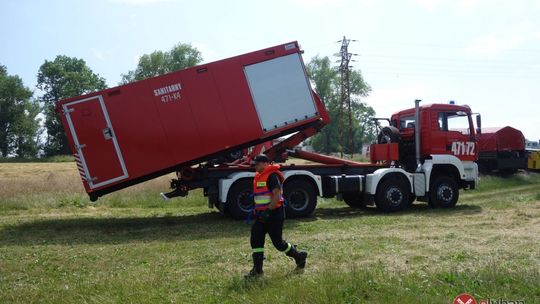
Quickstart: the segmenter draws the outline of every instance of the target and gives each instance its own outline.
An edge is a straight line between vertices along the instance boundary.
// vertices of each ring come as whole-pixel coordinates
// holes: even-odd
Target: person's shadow
[[[183,241],[203,239],[249,237],[249,226],[243,221],[235,221],[216,212],[188,215],[170,215],[164,216],[107,218],[99,217],[88,217],[61,219],[40,219],[33,221],[4,227],[0,234],[0,246],[29,245],[58,244],[110,244],[132,242],[142,242],[159,240],[168,241]],[[293,228],[300,223],[316,221],[322,219],[340,219],[366,216],[368,217],[387,216],[374,208],[356,209],[344,206],[342,207],[321,207],[316,209],[313,215],[307,218],[287,219],[286,229]],[[398,216],[414,214],[421,216],[436,216],[440,217],[481,212],[481,207],[474,205],[459,205],[452,209],[431,209],[425,204],[419,205],[415,204],[408,211],[389,214],[393,216]]]

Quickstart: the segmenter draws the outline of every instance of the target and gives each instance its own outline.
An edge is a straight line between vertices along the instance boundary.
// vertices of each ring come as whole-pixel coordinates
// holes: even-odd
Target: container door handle
[[[113,138],[113,134],[111,129],[109,128],[104,128],[102,132],[103,132],[103,135],[106,140],[112,139]]]

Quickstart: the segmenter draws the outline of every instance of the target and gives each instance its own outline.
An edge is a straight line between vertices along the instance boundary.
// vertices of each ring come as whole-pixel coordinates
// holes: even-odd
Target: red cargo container
[[[514,171],[518,169],[525,169],[527,166],[527,160],[525,152],[525,138],[521,131],[509,126],[497,128],[482,128],[482,132],[476,136],[479,149],[479,156],[478,163],[480,168],[484,171],[491,171],[495,170],[504,171]]]
[[[177,170],[181,167],[209,160],[218,156],[303,129],[327,116],[326,110],[311,89],[297,41],[144,80],[57,102],[56,109],[61,118],[85,188],[92,200],[107,193]]]

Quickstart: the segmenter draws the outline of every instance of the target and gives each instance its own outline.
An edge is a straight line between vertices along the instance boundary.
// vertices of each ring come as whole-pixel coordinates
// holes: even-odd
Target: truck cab
[[[464,105],[446,104],[428,104],[419,107],[420,125],[420,156],[421,160],[429,159],[433,155],[452,155],[465,162],[477,161],[478,150],[471,110],[468,106]],[[414,146],[416,121],[415,116],[415,108],[411,108],[392,114],[390,121],[391,125],[397,129],[401,138],[400,147],[400,158],[408,168],[416,167]]]
[[[376,143],[370,147],[372,162],[379,162],[386,163],[390,168],[379,170],[367,176],[368,184],[373,185],[366,193],[373,194],[376,205],[385,205],[385,210],[393,211],[405,209],[408,205],[403,203],[403,199],[385,199],[394,196],[398,198],[407,197],[411,200],[425,201],[434,207],[450,208],[456,205],[459,195],[459,189],[475,189],[478,177],[478,167],[476,163],[478,152],[471,109],[467,105],[444,104],[429,104],[420,106],[420,100],[416,100],[415,107],[394,113],[388,121],[391,125],[381,128]],[[411,187],[411,191],[395,190],[400,183]],[[386,178],[391,185],[388,191],[379,187]],[[480,128],[480,117],[477,115],[477,123]]]

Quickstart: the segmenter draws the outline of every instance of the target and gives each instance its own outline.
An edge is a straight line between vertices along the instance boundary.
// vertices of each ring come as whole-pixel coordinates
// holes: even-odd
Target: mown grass
[[[524,300],[532,304],[540,299],[540,174],[522,174],[511,177],[483,177],[478,190],[463,192],[458,206],[451,210],[434,210],[417,203],[409,211],[393,214],[380,214],[375,209],[361,210],[348,208],[342,202],[321,199],[317,210],[311,218],[286,220],[284,236],[310,253],[305,273],[294,273],[292,262],[273,248],[268,239],[265,278],[246,282],[241,276],[250,268],[249,225],[222,217],[216,210],[209,210],[200,192],[196,191],[187,197],[163,203],[157,195],[168,185],[165,177],[106,196],[94,203],[87,201],[73,163],[33,164],[0,164],[0,303],[283,303],[450,303],[458,293],[468,292],[480,298]]]
[[[56,155],[58,156],[42,157],[30,157],[26,158],[10,157],[0,157],[0,163],[36,163],[36,162],[40,163],[63,162],[73,162],[75,158],[71,155]]]

